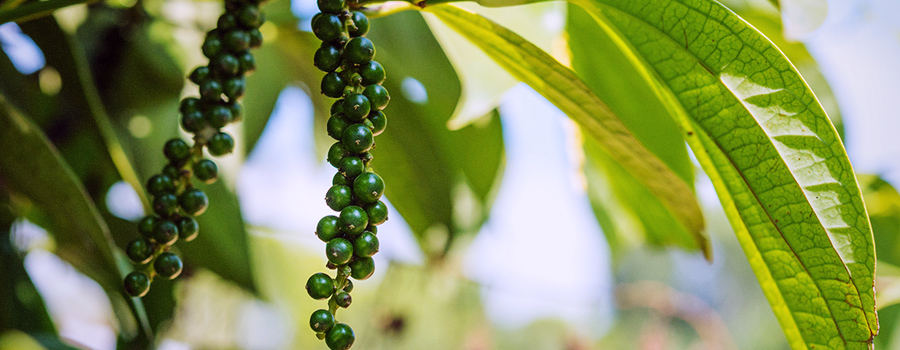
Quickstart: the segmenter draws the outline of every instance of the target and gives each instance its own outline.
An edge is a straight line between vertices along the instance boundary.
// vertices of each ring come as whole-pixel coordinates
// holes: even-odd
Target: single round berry
[[[238,26],[237,19],[232,15],[228,13],[225,13],[218,18],[216,28],[222,30],[227,30],[236,28]]]
[[[370,101],[371,109],[376,110],[382,110],[389,104],[390,98],[388,91],[382,85],[368,85],[364,90],[363,95]]]
[[[330,262],[336,265],[342,265],[347,263],[353,257],[353,244],[349,241],[342,238],[334,238],[326,243],[326,256],[329,261]]]
[[[365,231],[355,238],[353,242],[353,250],[356,255],[360,257],[371,257],[379,251],[379,243],[378,239],[375,234]]]
[[[341,185],[350,186],[352,183],[339,172],[333,176],[332,184],[335,185]]]
[[[323,14],[313,19],[311,24],[313,32],[317,38],[324,42],[334,42],[339,40],[343,33],[343,23],[337,15],[329,14]]]
[[[347,265],[351,268],[351,278],[358,280],[365,280],[369,278],[373,275],[375,270],[375,266],[373,258],[368,257],[354,260]]]
[[[317,5],[321,12],[326,13],[330,13],[337,14],[341,12],[346,5],[345,0],[317,0]]]
[[[178,206],[178,198],[174,194],[170,193],[165,193],[156,196],[153,202],[153,206],[155,213],[163,217],[169,217],[176,213]]]
[[[208,159],[203,159],[198,161],[193,164],[193,172],[195,177],[199,180],[205,183],[210,184],[215,182],[218,176],[218,172],[217,165],[212,161]]]
[[[124,288],[127,294],[132,297],[141,297],[147,294],[149,290],[151,282],[149,277],[145,273],[137,271],[133,271],[126,276],[123,283],[124,284]]]
[[[157,174],[152,176],[147,182],[146,187],[148,193],[155,196],[167,193],[173,193],[176,188],[174,181],[171,177],[163,174]]]
[[[204,115],[201,111],[197,110],[193,110],[183,114],[181,120],[181,124],[184,130],[192,133],[196,133],[204,129],[208,123],[204,117]]]
[[[335,295],[335,300],[337,305],[343,308],[346,308],[350,306],[352,302],[352,298],[350,294],[346,292],[340,292]]]
[[[386,205],[382,201],[378,201],[378,202],[371,204],[365,206],[365,210],[368,217],[370,225],[379,225],[383,223],[387,220],[388,216],[388,210]]]
[[[186,190],[178,197],[178,201],[182,209],[186,214],[194,216],[201,215],[207,208],[209,204],[209,200],[206,194],[201,190],[195,188],[191,188]]]
[[[348,293],[352,292],[353,288],[354,288],[353,284],[351,280],[347,279],[345,282],[345,285],[343,289],[342,289],[343,291]]]
[[[354,24],[355,29],[351,28],[349,31],[350,36],[355,37],[360,37],[365,35],[369,30],[369,22],[367,18],[363,13],[356,11],[351,11],[351,18]]]
[[[199,85],[202,82],[207,80],[211,77],[209,68],[206,66],[201,66],[194,69],[189,75],[189,80],[194,83]]]
[[[363,94],[349,94],[344,100],[342,107],[344,116],[351,121],[358,122],[363,120],[369,113],[371,109],[370,101]]]
[[[233,53],[239,53],[249,48],[250,38],[249,33],[243,30],[235,29],[237,30],[231,30],[225,33],[222,39],[223,44],[226,49]]]
[[[239,62],[239,69],[241,73],[246,74],[250,74],[256,70],[256,62],[254,56],[248,51],[246,51],[241,53],[236,56]]]
[[[179,112],[183,114],[193,111],[196,111],[200,109],[201,102],[198,98],[192,97],[188,97],[183,99],[180,103],[179,108]]]
[[[224,53],[215,57],[211,62],[212,66],[215,70],[223,75],[232,76],[238,74],[240,68],[240,64],[236,56],[229,54],[224,54]]]
[[[157,224],[160,219],[156,216],[150,215],[142,218],[138,223],[138,232],[145,238],[149,239],[153,237],[155,229]]]
[[[167,246],[174,244],[177,240],[179,236],[179,231],[177,225],[171,221],[167,220],[159,220],[155,226],[152,239],[157,243],[162,245]]]
[[[352,199],[352,195],[351,188],[347,186],[341,185],[334,185],[327,190],[325,199],[327,206],[333,210],[340,211],[346,207],[351,203]]]
[[[324,333],[331,329],[334,325],[335,321],[334,316],[328,310],[320,309],[312,313],[309,323],[311,329],[318,333]]]
[[[349,180],[350,179],[355,179],[355,177],[361,174],[365,171],[365,166],[362,161],[358,158],[354,156],[348,156],[341,159],[338,169],[339,173]]]
[[[343,115],[339,113],[331,116],[328,120],[326,126],[326,130],[329,136],[337,140],[341,140],[343,132],[350,124]]]
[[[377,174],[370,172],[366,172],[356,177],[353,184],[353,193],[360,202],[367,203],[373,203],[379,200],[384,191],[385,187],[383,179]]]
[[[341,139],[342,142],[346,151],[356,154],[367,152],[374,146],[374,136],[371,130],[363,124],[354,124],[347,127],[343,132]]]
[[[164,252],[156,258],[153,265],[156,272],[159,276],[169,279],[174,279],[182,272],[183,266],[183,262],[179,256],[171,252]]]
[[[184,140],[175,138],[177,139],[171,139],[165,143],[164,148],[164,154],[171,162],[175,163],[179,163],[185,160],[190,157],[191,153],[191,148]]]
[[[336,323],[327,333],[325,339],[327,347],[332,350],[346,350],[351,348],[355,340],[355,336],[351,327],[343,323]]]
[[[306,289],[308,293],[313,299],[320,300],[330,297],[334,291],[334,284],[332,278],[328,275],[324,273],[316,273],[309,278],[306,284]]]
[[[225,104],[231,111],[232,115],[232,122],[236,122],[242,119],[243,113],[243,108],[240,103],[234,102],[236,101],[232,101]]]
[[[369,61],[368,63],[362,64],[358,70],[358,73],[363,78],[362,85],[382,84],[386,78],[385,71],[382,65],[376,61]]]
[[[242,7],[238,10],[236,14],[237,22],[242,26],[247,29],[252,29],[257,28],[261,25],[263,21],[262,15],[257,6],[246,5]]]
[[[339,220],[337,216],[332,215],[328,215],[319,220],[316,229],[316,234],[318,238],[324,242],[327,242],[337,237],[340,233],[339,224]]]
[[[204,56],[210,59],[217,56],[222,53],[224,49],[222,41],[216,36],[211,35],[207,35],[204,42],[201,47],[202,52]]]
[[[154,252],[154,248],[152,243],[146,239],[140,238],[132,241],[127,245],[126,250],[127,255],[131,261],[137,264],[144,264],[150,261],[152,257]]]
[[[229,134],[222,132],[218,132],[210,138],[208,142],[207,147],[211,155],[216,156],[222,156],[231,153],[234,149],[234,140]]]
[[[177,187],[179,180],[183,175],[181,168],[168,163],[167,165],[163,167],[162,174],[167,176],[173,180],[173,184]]]
[[[343,79],[338,73],[333,72],[325,75],[322,80],[320,87],[323,95],[333,98],[339,98],[343,96],[346,85]]]
[[[246,85],[245,81],[243,77],[235,77],[226,81],[223,88],[223,92],[229,101],[234,101],[243,97],[245,93]]]
[[[358,206],[352,205],[344,208],[340,213],[339,218],[340,229],[349,236],[353,237],[363,232],[368,224],[368,217],[364,210]]]
[[[335,167],[338,167],[340,160],[344,157],[349,155],[349,152],[346,150],[341,142],[335,142],[329,149],[327,154],[327,158],[328,163]]]
[[[332,103],[332,104],[330,108],[330,114],[332,115],[339,114],[343,113],[343,99],[339,99]]]
[[[199,92],[203,100],[208,101],[218,101],[223,93],[223,88],[222,84],[218,81],[214,79],[210,79],[201,83],[199,86]]]
[[[250,48],[256,49],[257,48],[261,47],[261,46],[263,42],[263,36],[261,32],[257,29],[253,29],[249,31],[250,37]]]
[[[192,217],[182,217],[177,223],[179,233],[178,238],[186,242],[189,242],[193,240],[198,236],[199,232],[199,223]]]
[[[364,37],[356,37],[351,39],[346,45],[344,49],[344,58],[354,64],[364,64],[373,59],[375,55],[375,48],[373,43],[368,39]]]
[[[381,134],[386,128],[387,120],[385,114],[381,111],[374,111],[368,116],[367,120],[371,121],[372,125],[373,125],[372,130],[373,135],[377,136]]]
[[[223,105],[218,104],[213,106],[207,110],[205,115],[207,123],[214,128],[219,128],[223,127],[232,121],[233,117],[232,114],[231,109]]]
[[[339,68],[341,63],[341,50],[338,48],[328,43],[323,43],[315,53],[314,58],[314,66],[325,72],[332,72]]]

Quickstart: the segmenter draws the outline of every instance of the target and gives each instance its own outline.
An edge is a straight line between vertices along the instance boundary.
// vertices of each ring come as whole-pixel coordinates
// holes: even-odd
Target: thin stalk
[[[14,21],[19,23],[35,19],[46,16],[58,9],[74,5],[85,3],[92,3],[99,0],[52,0],[50,1],[38,1],[29,3],[4,11],[0,11],[0,24]]]

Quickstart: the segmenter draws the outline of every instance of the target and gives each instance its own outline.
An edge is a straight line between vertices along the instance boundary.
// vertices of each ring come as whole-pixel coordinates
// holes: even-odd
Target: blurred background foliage
[[[324,266],[320,248],[296,237],[313,232],[252,225],[243,220],[250,208],[239,202],[236,188],[243,164],[265,135],[269,119],[288,87],[308,93],[315,134],[296,134],[314,146],[295,151],[321,161],[330,143],[323,130],[330,102],[317,92],[322,74],[311,65],[318,40],[308,31],[311,6],[276,0],[266,4],[265,45],[254,53],[260,69],[248,79],[244,122],[232,127],[239,146],[233,155],[218,160],[225,180],[203,187],[213,204],[199,219],[203,231],[197,240],[177,247],[187,261],[184,276],[173,282],[156,282],[147,297],[133,301],[122,296],[118,283],[130,267],[118,249],[137,236],[135,220],[143,213],[116,209],[110,193],[130,187],[138,190],[132,201],[147,207],[141,184],[165,162],[159,149],[167,139],[180,134],[177,109],[180,98],[197,93],[184,76],[204,60],[199,49],[204,33],[213,27],[222,7],[220,2],[176,0],[109,0],[66,8],[48,16],[19,23],[17,28],[39,47],[44,63],[30,71],[14,65],[6,40],[0,60],[0,264],[0,349],[131,348],[325,348],[304,325],[310,312],[320,307],[303,290],[306,277]],[[608,293],[615,310],[588,323],[550,316],[512,327],[491,319],[484,288],[466,274],[468,249],[489,217],[506,166],[502,98],[517,82],[484,55],[432,18],[409,11],[373,19],[370,37],[378,47],[377,58],[389,74],[385,85],[392,94],[388,131],[378,139],[375,168],[384,177],[394,217],[406,222],[422,258],[381,263],[376,280],[357,283],[357,302],[339,316],[357,330],[357,349],[787,349],[787,344],[721,208],[688,152],[670,120],[622,117],[649,145],[688,184],[697,186],[716,260],[710,265],[697,253],[662,247],[676,226],[631,177],[587,138],[574,137],[583,160],[578,173],[609,248],[611,283]],[[479,12],[511,28],[577,71],[583,80],[621,116],[661,115],[658,104],[634,104],[651,93],[626,83],[633,75],[609,51],[606,39],[589,36],[591,23],[580,9],[560,3],[543,3]],[[872,174],[860,179],[875,234],[879,264],[878,284],[881,330],[875,349],[897,348],[900,289],[900,196],[891,184]],[[779,12],[766,2],[733,0],[725,3],[772,40],[801,71],[842,134],[841,112],[822,72],[801,43],[785,41]],[[53,255],[63,259],[67,276],[84,274],[100,286],[90,287],[83,281],[39,279],[42,265],[54,265]],[[533,25],[554,15],[566,24],[554,32]],[[74,315],[76,322],[98,325],[99,329],[73,328],[63,320]],[[107,301],[85,302],[86,313],[70,306],[104,294]],[[1,12],[19,2],[0,1]],[[541,212],[519,213],[524,219]],[[303,193],[318,200],[322,193]]]

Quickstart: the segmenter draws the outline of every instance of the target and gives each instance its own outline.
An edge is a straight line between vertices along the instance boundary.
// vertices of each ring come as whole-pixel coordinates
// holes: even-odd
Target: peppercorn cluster
[[[179,239],[188,242],[196,238],[199,232],[199,225],[195,218],[207,209],[209,201],[205,192],[195,187],[192,178],[209,185],[218,179],[218,167],[212,160],[204,158],[203,149],[217,157],[231,153],[235,147],[234,138],[220,129],[242,118],[243,110],[239,102],[245,91],[245,76],[256,69],[255,59],[248,49],[261,47],[263,38],[259,28],[265,17],[259,10],[260,0],[225,0],[225,12],[218,19],[216,28],[208,32],[201,50],[209,60],[208,65],[196,68],[189,75],[189,80],[198,85],[200,98],[188,97],[180,102],[181,125],[185,131],[193,134],[193,146],[179,138],[169,140],[162,150],[169,163],[160,172],[150,177],[145,188],[152,197],[153,214],[143,217],[138,224],[138,230],[142,237],[130,242],[126,249],[127,256],[139,267],[124,278],[125,291],[132,297],[145,296],[155,276],[174,280],[183,270],[182,258],[169,250]]]
[[[372,256],[379,250],[376,226],[387,220],[387,207],[380,199],[385,188],[383,180],[369,166],[374,157],[370,152],[375,146],[374,137],[384,131],[387,121],[383,111],[390,99],[387,90],[381,86],[386,76],[382,66],[374,60],[375,46],[365,36],[369,29],[369,21],[363,13],[350,10],[346,0],[317,0],[320,12],[312,18],[313,33],[323,42],[314,57],[314,65],[326,73],[321,82],[321,91],[326,96],[338,99],[331,107],[331,116],[327,122],[327,134],[336,140],[327,153],[327,161],[338,170],[333,179],[333,186],[327,190],[325,201],[327,206],[340,214],[324,216],[317,224],[316,235],[326,243],[325,252],[328,260],[327,267],[336,271],[336,278],[324,273],[315,273],[307,281],[306,290],[313,299],[320,300],[328,299],[328,309],[315,310],[310,319],[310,326],[331,350],[350,349],[355,339],[354,331],[346,324],[336,322],[335,315],[338,309],[348,307],[352,300],[350,293],[354,287],[350,279],[364,280],[373,275],[375,267]]]

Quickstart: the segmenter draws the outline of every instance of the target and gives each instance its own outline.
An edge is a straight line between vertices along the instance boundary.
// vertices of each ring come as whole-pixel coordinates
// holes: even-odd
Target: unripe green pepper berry
[[[343,22],[337,15],[324,13],[321,15],[316,17],[311,24],[313,32],[317,38],[324,42],[334,42],[339,40],[343,33]]]
[[[149,290],[151,281],[149,277],[142,272],[138,271],[133,271],[126,276],[123,282],[125,291],[129,296],[134,297],[141,297],[147,294]]]
[[[343,115],[349,120],[355,122],[361,121],[368,115],[371,110],[371,105],[369,100],[363,94],[349,94],[344,100],[342,104]]]
[[[157,174],[150,177],[147,182],[146,187],[148,193],[155,196],[167,193],[173,193],[176,188],[174,181],[171,177],[163,174]]]
[[[153,256],[154,250],[153,244],[149,241],[142,238],[131,241],[126,248],[126,254],[133,263],[138,264],[144,264],[150,261]]]
[[[157,257],[154,262],[154,269],[159,276],[169,279],[174,279],[183,271],[183,263],[179,256],[171,252],[164,252]]]
[[[352,292],[352,291],[354,287],[352,282],[349,278],[345,281],[345,285],[343,289],[342,289],[343,291],[348,293]]]
[[[156,225],[160,219],[158,217],[151,215],[142,218],[138,223],[138,231],[144,238],[149,239],[153,238]]]
[[[386,205],[381,201],[377,201],[376,203],[370,204],[365,206],[365,210],[369,219],[369,225],[379,225],[383,223],[387,220],[388,216],[388,210]]]
[[[345,0],[317,0],[317,4],[319,9],[322,13],[326,13],[339,14],[343,9],[346,5]]]
[[[183,175],[181,168],[177,166],[171,164],[167,164],[162,170],[162,174],[167,176],[173,180],[173,184],[177,187],[178,184]]]
[[[359,65],[364,64],[372,60],[375,55],[375,48],[373,43],[368,39],[364,37],[356,37],[349,40],[344,49],[344,58],[351,63]]]
[[[333,176],[332,184],[335,185],[341,185],[350,186],[352,183],[347,179],[339,172]]]
[[[193,240],[198,236],[199,232],[199,223],[192,217],[183,217],[178,220],[177,225],[179,234],[178,238],[186,242],[189,242]]]
[[[236,16],[238,23],[243,27],[247,29],[253,29],[257,28],[261,25],[263,20],[262,15],[258,8],[255,6],[246,5],[238,9]]]
[[[245,93],[246,86],[245,79],[239,76],[227,80],[223,88],[223,92],[229,101],[235,101],[243,97]]]
[[[381,134],[386,128],[387,120],[385,114],[381,111],[374,111],[368,115],[367,120],[371,122],[373,126],[372,129],[372,133],[376,136]]]
[[[358,157],[352,156],[348,156],[341,159],[338,169],[340,174],[349,180],[354,179],[365,171],[365,167],[362,161]]]
[[[238,103],[235,101],[231,101],[224,104],[231,110],[232,116],[232,122],[236,122],[241,120],[243,115],[243,108],[240,103]]]
[[[341,50],[338,48],[328,43],[322,43],[315,53],[314,56],[314,66],[325,72],[332,72],[339,68],[341,63]]]
[[[355,340],[355,336],[351,327],[343,323],[336,323],[327,333],[325,338],[326,344],[330,350],[346,350],[351,348]]]
[[[249,33],[243,30],[238,29],[234,29],[225,33],[222,39],[223,44],[225,48],[229,51],[233,53],[240,53],[245,50],[249,49],[250,37]]]
[[[203,81],[210,79],[211,76],[209,68],[205,66],[201,66],[194,69],[190,74],[188,78],[192,82],[199,85]]]
[[[193,111],[196,111],[200,109],[201,102],[200,99],[193,97],[185,97],[180,103],[179,108],[179,112],[183,114]]]
[[[334,238],[326,243],[326,256],[329,261],[330,262],[336,265],[342,265],[347,263],[353,256],[353,244],[347,240],[342,238]]]
[[[232,152],[234,148],[234,140],[229,134],[222,132],[218,132],[210,138],[208,142],[207,147],[211,155],[216,156],[222,156],[228,154]]]
[[[219,55],[224,51],[223,45],[220,39],[216,36],[210,35],[208,34],[204,42],[201,47],[204,56],[210,59]]]
[[[173,163],[180,163],[190,157],[191,153],[191,148],[185,141],[181,139],[175,138],[176,139],[171,139],[165,143],[163,151],[166,157]]]
[[[239,70],[242,74],[246,74],[248,75],[252,73],[256,70],[256,62],[254,57],[248,50],[236,55],[238,59],[239,65]]]
[[[346,308],[350,306],[352,302],[352,298],[350,294],[345,292],[340,292],[335,295],[335,300],[337,305],[343,308]]]
[[[178,206],[178,199],[174,194],[170,193],[164,193],[156,196],[153,202],[153,206],[155,213],[162,217],[169,217],[176,213]]]
[[[374,145],[374,136],[371,130],[363,124],[354,124],[349,126],[343,131],[341,140],[346,151],[355,154],[363,153],[369,151]]]
[[[353,244],[354,249],[353,250],[356,255],[360,257],[370,257],[377,253],[380,247],[378,237],[377,239],[376,235],[368,231],[365,231],[354,239]]]
[[[201,190],[195,188],[191,188],[186,190],[178,197],[178,201],[183,211],[189,215],[195,216],[200,215],[207,209],[209,202],[207,195]]]
[[[226,13],[221,15],[218,19],[216,28],[220,30],[228,30],[236,28],[238,25],[237,20],[232,14]]]
[[[179,236],[179,231],[177,225],[171,221],[167,220],[159,220],[155,226],[153,234],[153,240],[157,243],[164,246],[169,246],[175,243]]]
[[[339,166],[339,163],[342,158],[349,155],[349,152],[346,150],[341,142],[336,142],[330,147],[326,158],[329,164],[330,164],[336,168]]]
[[[334,325],[335,321],[334,317],[328,310],[320,309],[312,313],[310,319],[309,324],[312,330],[318,333],[324,333],[331,329]]]
[[[333,279],[328,275],[324,273],[317,273],[310,276],[305,287],[310,297],[316,300],[321,300],[330,297],[334,291],[334,286]]]
[[[388,91],[382,86],[373,84],[368,86],[364,89],[363,94],[369,101],[371,106],[371,109],[376,110],[382,110],[389,104],[390,98]]]
[[[336,211],[340,211],[346,207],[351,203],[352,199],[352,195],[351,188],[347,186],[339,185],[335,185],[330,187],[326,193],[325,201],[329,208]]]
[[[363,232],[368,224],[368,216],[362,208],[354,205],[350,205],[341,210],[339,217],[339,222],[341,230],[349,236],[354,237]]]
[[[371,172],[366,172],[356,177],[353,184],[353,193],[360,202],[367,203],[373,203],[378,201],[382,195],[385,187],[383,180],[379,175]]]
[[[238,74],[240,67],[240,63],[235,55],[224,53],[215,57],[212,61],[212,67],[218,72],[223,75],[228,76],[232,76]]]
[[[318,223],[316,229],[316,234],[318,238],[324,242],[327,242],[335,238],[340,234],[339,221],[338,217],[333,215],[329,215],[322,218]]]
[[[358,73],[363,78],[362,85],[382,84],[386,78],[385,71],[382,65],[376,61],[373,60],[363,64],[358,68]]]
[[[349,28],[350,30],[348,31],[351,37],[360,37],[365,35],[369,30],[369,22],[367,18],[363,13],[356,11],[351,11],[351,18],[354,23],[355,28]]]
[[[202,160],[195,162],[192,167],[194,175],[197,179],[205,183],[210,184],[215,182],[218,176],[218,172],[217,165],[212,161],[208,159],[202,159]]]
[[[338,113],[339,114],[333,114],[328,120],[326,126],[326,130],[329,136],[339,141],[341,140],[343,133],[347,126],[351,124],[342,114]]]
[[[344,100],[342,99],[338,99],[338,100],[334,102],[330,108],[330,114],[333,115],[337,114],[341,114],[343,113],[343,109],[342,105]]]
[[[370,257],[365,258],[361,258],[351,261],[348,265],[351,269],[351,278],[358,280],[364,280],[370,278],[374,274],[375,268],[374,260]]]
[[[340,98],[344,93],[344,89],[347,85],[338,73],[333,72],[325,75],[322,80],[320,87],[323,95],[333,98]]]
[[[199,86],[199,90],[202,100],[212,102],[218,102],[223,92],[223,87],[220,82],[214,79],[210,79],[203,82]]]
[[[364,162],[363,163],[367,168],[368,169],[369,168],[368,165],[374,158],[373,154],[370,152],[365,152],[359,155],[360,159]]]
[[[206,111],[205,116],[207,123],[214,128],[220,128],[225,126],[232,121],[233,116],[232,115],[231,109],[223,105],[218,104],[211,107]]]
[[[253,29],[249,31],[250,37],[250,48],[255,49],[261,47],[264,38],[263,37],[262,33],[257,29]]]
[[[181,124],[184,130],[192,133],[196,133],[204,129],[208,123],[205,118],[203,113],[198,110],[189,111],[189,112],[182,115]]]

